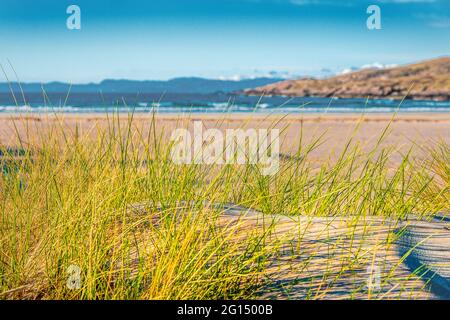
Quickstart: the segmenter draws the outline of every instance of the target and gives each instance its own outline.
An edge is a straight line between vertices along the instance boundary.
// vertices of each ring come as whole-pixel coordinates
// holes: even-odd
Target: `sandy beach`
[[[309,306],[301,300],[450,300],[450,0],[331,1],[327,0],[251,0],[79,1],[75,2],[3,0],[0,24],[5,44],[0,64],[0,214],[0,300],[151,301],[132,305],[177,319],[252,318],[288,318]],[[351,309],[333,304],[329,310],[347,315]],[[408,317],[419,304],[402,307],[401,316]],[[17,302],[11,303],[13,313],[17,313]],[[319,313],[326,309],[312,303]]]
[[[354,135],[354,142],[359,143],[364,150],[368,150],[375,145],[383,131],[389,126],[389,131],[382,143],[383,146],[392,146],[399,151],[398,156],[391,159],[394,164],[401,158],[401,154],[407,152],[413,145],[416,157],[422,154],[422,147],[432,145],[440,140],[450,144],[450,113],[423,113],[421,114],[399,114],[394,116],[390,114],[330,114],[280,115],[248,114],[160,114],[155,116],[157,129],[162,131],[167,139],[175,128],[192,127],[193,121],[201,121],[205,128],[217,128],[221,130],[237,128],[279,128],[281,132],[281,153],[292,154],[296,152],[301,138],[303,145],[307,145],[322,135],[321,144],[312,152],[311,156],[319,161],[334,158],[342,151],[350,137]],[[35,140],[44,135],[56,124],[61,124],[67,132],[73,132],[77,126],[80,135],[88,135],[95,137],[98,128],[106,128],[111,120],[112,115],[100,114],[51,114],[41,115],[37,114],[15,115],[2,114],[0,118],[0,144],[7,146],[14,146],[18,143],[17,132],[21,135],[22,141]],[[133,127],[146,134],[151,126],[153,116],[149,114],[134,114],[133,119]],[[126,125],[128,114],[119,114],[120,123]]]
[[[30,114],[0,115],[0,144],[3,157],[0,187],[3,233],[4,261],[18,253],[27,264],[19,281],[4,285],[0,294],[8,299],[83,298],[94,299],[116,297],[148,299],[209,299],[209,283],[220,283],[223,288],[239,288],[245,298],[276,299],[448,299],[449,266],[448,261],[448,146],[450,142],[450,114],[332,114],[322,115],[198,114],[185,115],[173,114]],[[201,129],[280,129],[280,160],[275,175],[264,175],[264,166],[218,165],[176,162],[172,156],[172,145],[167,143],[175,129],[197,130],[201,121]],[[88,292],[87,296],[75,296],[70,286],[65,292],[52,289],[68,287],[66,275],[51,276],[68,252],[72,256],[66,262],[68,270],[88,270],[79,281],[80,292]],[[137,293],[128,285],[91,294],[87,288],[101,288],[121,282],[122,270],[127,270],[126,283],[145,278],[149,285]],[[225,282],[222,270],[237,277],[239,281]],[[6,266],[6,276],[11,278],[17,271]],[[222,299],[227,297],[222,289],[214,295]],[[170,280],[175,284],[161,291]],[[311,144],[316,146],[312,152],[306,151]],[[216,260],[216,251],[225,256]],[[196,279],[205,279],[203,288]],[[340,157],[350,141],[351,147]],[[299,145],[303,151],[296,155]]]

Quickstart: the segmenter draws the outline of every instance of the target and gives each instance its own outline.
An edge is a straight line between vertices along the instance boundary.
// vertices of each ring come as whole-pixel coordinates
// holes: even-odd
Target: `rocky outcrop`
[[[450,57],[445,57],[437,59],[409,65],[381,70],[367,69],[348,74],[336,76],[325,79],[313,79],[291,80],[284,81],[253,89],[246,90],[245,94],[250,95],[293,96],[310,97],[368,98],[408,99],[425,100],[450,100]]]

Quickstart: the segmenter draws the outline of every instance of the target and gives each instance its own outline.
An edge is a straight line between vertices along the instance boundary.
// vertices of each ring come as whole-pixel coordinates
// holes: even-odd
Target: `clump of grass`
[[[154,118],[147,133],[133,124],[133,113],[124,125],[115,114],[109,119],[107,128],[98,127],[94,138],[80,135],[77,128],[72,131],[65,127],[63,121],[46,131],[34,143],[27,137],[17,136],[23,152],[19,157],[2,150],[1,166],[9,169],[0,176],[1,247],[0,258],[0,290],[2,298],[59,299],[252,299],[264,276],[267,257],[273,255],[274,248],[265,245],[270,229],[255,230],[244,238],[235,238],[239,225],[217,228],[221,210],[207,204],[232,202],[259,210],[267,214],[326,216],[344,215],[407,218],[410,214],[425,216],[448,209],[448,146],[442,145],[434,150],[429,162],[415,163],[408,152],[397,167],[391,168],[387,163],[394,150],[381,148],[379,143],[370,152],[364,152],[350,141],[338,160],[316,168],[308,157],[320,141],[315,141],[308,145],[301,143],[296,155],[282,160],[280,171],[276,176],[262,176],[257,165],[231,165],[221,166],[175,165],[170,158],[170,148]],[[80,268],[81,286],[72,290],[66,285],[70,276],[67,272],[71,265]]]
[[[450,179],[448,175],[448,146],[442,142],[430,148],[431,159],[420,161],[414,157],[412,148],[405,154],[400,154],[401,160],[398,164],[389,163],[390,158],[399,155],[394,146],[382,147],[382,141],[389,134],[387,129],[372,149],[364,151],[360,144],[351,137],[336,161],[329,161],[318,167],[311,159],[311,154],[321,143],[321,137],[305,145],[300,141],[298,150],[295,155],[284,157],[277,175],[271,176],[262,176],[257,168],[248,166],[243,168],[231,169],[217,183],[217,188],[222,188],[223,201],[246,204],[267,214],[275,214],[321,216],[376,216],[403,219],[409,216],[428,217],[440,212],[447,211],[450,207],[448,200],[448,186]],[[234,188],[226,189],[229,185]]]
[[[249,237],[244,244],[237,243],[229,236],[233,232],[220,230],[214,227],[217,213],[205,207],[194,187],[202,177],[201,170],[173,165],[166,150],[155,149],[151,137],[147,141],[132,136],[131,121],[123,128],[112,118],[109,131],[99,130],[96,141],[75,134],[69,136],[62,126],[41,137],[41,145],[28,145],[29,152],[21,160],[10,157],[8,166],[15,161],[15,169],[1,176],[1,275],[1,291],[18,297],[37,298],[123,299],[132,298],[166,299],[239,298],[251,295],[249,288],[256,284],[260,270],[260,259],[264,254],[257,244],[261,239],[257,236]],[[69,290],[66,285],[68,277],[67,269],[72,264],[81,270],[82,286],[76,290]],[[136,215],[132,205],[141,202],[159,204],[159,206],[146,205],[141,213]],[[178,208],[181,200],[196,203],[186,208]]]

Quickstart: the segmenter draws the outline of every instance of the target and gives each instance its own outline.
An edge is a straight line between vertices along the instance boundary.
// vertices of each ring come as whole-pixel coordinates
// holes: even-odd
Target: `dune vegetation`
[[[449,187],[450,179],[449,145],[437,142],[424,151],[426,159],[414,158],[412,150],[402,155],[402,162],[393,168],[388,161],[397,149],[382,147],[380,142],[369,152],[363,150],[356,141],[349,140],[347,146],[338,159],[316,166],[309,155],[320,143],[320,137],[308,144],[301,142],[297,153],[281,157],[278,175],[263,176],[258,165],[176,165],[170,159],[170,146],[155,118],[146,132],[133,125],[133,116],[131,112],[126,123],[118,121],[118,114],[110,114],[108,128],[97,128],[94,137],[66,128],[62,118],[58,125],[41,132],[41,137],[28,137],[26,131],[17,132],[17,145],[0,147],[0,242],[0,299],[254,299],[266,281],[267,264],[278,249],[266,242],[273,226],[254,230],[236,242],[235,231],[239,223],[218,228],[223,210],[217,204],[230,203],[271,215],[330,217],[376,217],[403,220],[412,216],[427,219],[438,213],[447,214],[450,207]],[[390,134],[387,127],[380,140]],[[314,298],[318,292],[314,292],[305,298]]]

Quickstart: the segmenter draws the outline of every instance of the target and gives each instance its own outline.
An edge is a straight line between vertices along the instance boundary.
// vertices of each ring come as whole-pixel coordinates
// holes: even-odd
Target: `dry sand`
[[[232,224],[239,226],[232,231],[238,240],[257,229],[273,224],[274,228],[266,240],[266,245],[278,248],[278,254],[270,257],[267,272],[268,283],[259,292],[264,299],[303,299],[307,297],[316,299],[450,299],[449,277],[450,269],[450,253],[449,248],[450,232],[446,227],[446,222],[436,219],[429,221],[419,221],[412,218],[406,221],[377,217],[323,217],[264,215],[254,210],[232,205],[224,205],[222,219],[228,227]]]
[[[401,114],[394,117],[390,114],[370,114],[362,116],[357,114],[286,115],[236,114],[194,114],[190,115],[172,114],[161,114],[156,116],[158,131],[163,129],[167,138],[174,128],[187,126],[192,129],[192,121],[202,121],[205,128],[229,129],[242,127],[251,128],[270,128],[275,127],[284,130],[281,135],[281,153],[293,154],[297,149],[301,135],[305,144],[309,143],[323,134],[322,144],[311,154],[312,158],[321,161],[330,158],[336,158],[354,131],[357,124],[361,121],[360,127],[355,134],[355,140],[362,144],[363,149],[367,150],[374,145],[385,128],[393,121],[389,129],[389,134],[383,142],[383,146],[395,146],[399,151],[398,156],[391,159],[394,163],[399,161],[401,153],[405,153],[412,145],[416,145],[415,149],[417,157],[424,154],[420,147],[429,146],[438,141],[443,141],[450,144],[450,113],[424,113],[420,114]],[[19,132],[23,140],[27,141],[35,138],[48,131],[55,124],[62,123],[67,132],[74,131],[77,125],[80,133],[95,136],[97,128],[106,128],[108,124],[108,116],[104,114],[73,114],[43,115],[34,114],[22,115],[0,115],[0,145],[13,146],[17,144],[17,132]],[[152,119],[152,114],[134,114],[133,126],[142,130],[144,134],[149,130]],[[120,118],[121,123],[125,125],[128,116],[124,113]]]

